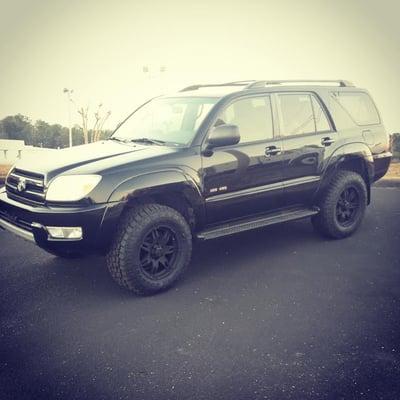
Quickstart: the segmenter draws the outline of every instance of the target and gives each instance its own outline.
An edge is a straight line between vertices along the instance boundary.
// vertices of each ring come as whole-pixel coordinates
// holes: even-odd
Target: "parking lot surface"
[[[0,230],[0,399],[297,399],[400,399],[400,188],[374,188],[372,201],[361,229],[351,238],[339,241],[324,239],[314,233],[309,221],[292,222],[196,245],[191,265],[184,279],[169,291],[152,297],[136,297],[115,285],[107,273],[104,258],[94,256],[78,260],[62,260],[49,255],[29,243]]]

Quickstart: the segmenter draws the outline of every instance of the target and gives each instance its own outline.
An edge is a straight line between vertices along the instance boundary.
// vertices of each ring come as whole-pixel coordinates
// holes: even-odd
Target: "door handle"
[[[266,147],[265,151],[265,155],[267,156],[276,155],[281,153],[281,148],[274,146],[268,146],[270,147]]]
[[[325,137],[321,139],[321,144],[325,146],[329,146],[335,142],[335,140],[329,137]]]

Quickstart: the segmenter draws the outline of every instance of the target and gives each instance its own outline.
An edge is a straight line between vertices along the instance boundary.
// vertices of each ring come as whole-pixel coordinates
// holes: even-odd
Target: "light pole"
[[[147,65],[142,66],[142,70],[145,76],[147,76],[149,83],[155,78],[158,78],[158,83],[160,87],[161,88],[157,88],[157,92],[162,91],[163,93],[165,89],[165,85],[164,74],[167,70],[166,66],[164,65],[160,65],[158,73],[153,70],[151,66]]]
[[[72,147],[72,135],[71,118],[71,104],[72,100],[71,96],[73,92],[73,90],[65,88],[64,88],[63,92],[67,94],[68,102],[68,115],[69,133],[69,147]]]

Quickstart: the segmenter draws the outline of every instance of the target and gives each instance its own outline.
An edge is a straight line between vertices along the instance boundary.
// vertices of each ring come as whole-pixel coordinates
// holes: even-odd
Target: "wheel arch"
[[[366,184],[368,197],[368,204],[370,204],[371,198],[371,185],[373,181],[374,173],[374,163],[371,151],[367,145],[361,142],[359,143],[352,143],[346,144],[337,149],[335,152],[330,158],[323,172],[321,181],[315,197],[319,197],[324,191],[338,171],[343,170],[347,170],[355,172],[362,176]]]
[[[204,202],[199,188],[195,181],[189,175],[178,169],[167,169],[169,170],[156,171],[139,175],[128,179],[120,184],[114,191],[109,198],[109,202],[116,202],[123,201],[126,203],[125,208],[130,208],[138,204],[148,203],[153,202],[171,207],[181,213],[186,219],[193,230],[198,226],[204,224],[205,213]]]

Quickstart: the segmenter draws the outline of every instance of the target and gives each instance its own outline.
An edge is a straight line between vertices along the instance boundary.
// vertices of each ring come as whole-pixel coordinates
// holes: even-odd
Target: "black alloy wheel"
[[[361,223],[368,203],[368,188],[365,180],[359,173],[352,171],[340,170],[333,177],[319,198],[318,205],[320,212],[312,218],[312,222],[315,229],[320,233],[328,237],[338,239],[350,236],[357,230]]]
[[[168,275],[173,272],[176,261],[179,248],[176,233],[169,227],[160,225],[152,229],[143,239],[140,249],[140,266],[144,274],[145,274],[151,279],[157,280],[165,278]]]
[[[352,225],[356,219],[358,212],[360,208],[360,200],[358,192],[356,188],[352,186],[349,186],[344,189],[340,195],[336,207],[336,217],[338,222],[341,226],[346,227]]]
[[[139,295],[150,295],[168,289],[183,276],[185,270],[189,263],[192,250],[192,235],[191,229],[184,216],[174,209],[164,205],[153,203],[138,204],[134,207],[127,209],[119,221],[114,238],[107,255],[107,265],[113,279],[120,285]]]

